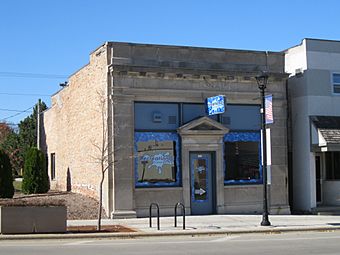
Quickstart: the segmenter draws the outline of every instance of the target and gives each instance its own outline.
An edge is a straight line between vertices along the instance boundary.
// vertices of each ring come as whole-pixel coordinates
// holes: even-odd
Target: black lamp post
[[[262,71],[261,75],[257,76],[256,79],[259,88],[261,92],[261,110],[262,132],[262,161],[263,183],[263,214],[262,219],[261,226],[270,226],[271,224],[268,217],[269,213],[268,212],[267,189],[267,160],[266,129],[265,108],[265,91],[268,79],[268,74]]]

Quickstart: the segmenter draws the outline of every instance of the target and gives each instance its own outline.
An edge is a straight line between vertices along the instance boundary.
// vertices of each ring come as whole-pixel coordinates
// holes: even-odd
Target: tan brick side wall
[[[55,152],[56,158],[56,179],[51,182],[51,188],[62,190],[66,190],[67,171],[69,168],[71,179],[72,191],[84,193],[93,197],[98,197],[98,188],[100,177],[100,167],[93,158],[99,156],[98,151],[92,143],[100,144],[100,139],[102,134],[99,96],[97,92],[106,92],[107,88],[107,68],[106,45],[92,53],[89,64],[70,77],[69,85],[52,97],[52,108],[45,112],[44,121],[46,136],[47,151],[50,159],[50,154]],[[49,174],[51,170],[49,165]]]

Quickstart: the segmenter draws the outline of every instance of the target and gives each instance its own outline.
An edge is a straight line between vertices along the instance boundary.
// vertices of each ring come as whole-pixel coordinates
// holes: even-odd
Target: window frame
[[[56,178],[56,171],[55,173],[56,166],[55,168],[56,164],[56,160],[55,153],[51,153],[50,155],[51,159],[50,164],[50,168],[51,180],[55,180]]]
[[[134,138],[134,166],[135,184],[135,188],[141,188],[164,187],[181,187],[181,179],[180,156],[181,155],[180,148],[180,138],[178,134],[174,132],[139,132],[135,131]],[[171,140],[175,142],[175,153],[176,153],[175,157],[176,177],[176,181],[171,183],[161,182],[151,183],[146,181],[142,183],[138,182],[138,149],[137,142],[146,142],[150,140],[154,140],[156,139],[159,141],[164,141]]]
[[[262,162],[261,155],[261,136],[260,132],[229,132],[224,136],[223,143],[224,141],[223,147],[224,169],[224,184],[225,186],[230,185],[244,185],[259,184],[263,184],[263,174],[261,160]],[[225,179],[227,172],[227,165],[226,152],[225,147],[227,142],[258,142],[258,146],[259,172],[259,179],[241,180],[227,180]]]
[[[339,88],[340,90],[340,82],[335,82],[334,80],[334,76],[336,75],[340,76],[340,72],[333,72],[331,73],[331,77],[332,93],[334,95],[339,95],[340,97],[340,92],[336,92],[334,91],[335,87]]]
[[[325,158],[324,156],[325,164],[325,176],[326,181],[340,181],[340,174],[338,173],[336,173],[337,168],[335,166],[336,164],[335,159],[339,157],[336,157],[340,155],[340,153],[340,152],[336,151],[330,151],[325,153]],[[328,163],[327,154],[331,157],[331,159]],[[339,176],[337,179],[336,176]],[[335,155],[338,154],[339,154],[339,155]]]

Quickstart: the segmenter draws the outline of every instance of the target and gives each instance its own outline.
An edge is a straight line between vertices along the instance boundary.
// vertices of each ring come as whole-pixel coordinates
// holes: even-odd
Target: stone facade
[[[100,171],[100,166],[90,162],[96,151],[92,141],[99,141],[101,136],[101,116],[99,112],[97,90],[103,90],[107,96],[107,121],[109,140],[113,165],[108,171],[105,181],[104,200],[105,208],[111,217],[125,217],[146,216],[151,202],[160,204],[162,215],[172,215],[174,206],[178,201],[183,203],[190,213],[190,190],[186,181],[189,175],[189,169],[185,162],[190,151],[208,150],[216,153],[216,175],[217,213],[261,213],[263,184],[249,185],[223,185],[223,161],[221,140],[210,136],[203,147],[198,146],[203,137],[196,136],[196,148],[185,149],[182,143],[181,160],[182,185],[178,187],[135,188],[134,149],[134,102],[156,102],[201,103],[208,97],[216,95],[225,95],[229,104],[261,105],[260,94],[255,78],[261,70],[268,70],[270,74],[266,92],[273,95],[273,109],[275,121],[271,126],[272,162],[272,183],[270,187],[270,207],[272,213],[289,213],[288,196],[287,145],[287,104],[283,53],[232,50],[186,47],[119,43],[109,42],[91,53],[90,63],[71,77],[68,86],[52,96],[52,107],[44,113],[44,124],[48,156],[55,152],[56,164],[56,178],[51,182],[53,187],[66,190],[67,168],[70,172],[72,190],[97,196]]]

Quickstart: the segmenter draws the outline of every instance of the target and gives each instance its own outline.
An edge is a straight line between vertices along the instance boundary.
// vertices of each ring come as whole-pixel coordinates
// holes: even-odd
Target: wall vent
[[[226,125],[230,125],[231,121],[230,117],[222,117],[222,124]]]
[[[156,123],[161,123],[162,121],[162,114],[159,112],[154,112],[153,115],[153,122]]]
[[[177,120],[176,116],[168,116],[168,124],[176,124]]]

